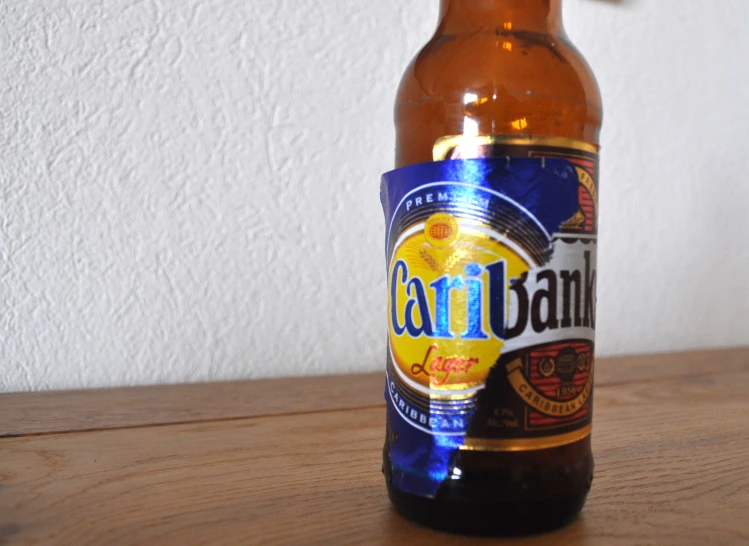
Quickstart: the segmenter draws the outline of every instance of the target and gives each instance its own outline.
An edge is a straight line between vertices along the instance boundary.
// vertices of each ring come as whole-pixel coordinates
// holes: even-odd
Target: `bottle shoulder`
[[[439,103],[449,109],[451,105],[464,105],[475,110],[469,113],[479,118],[500,115],[514,115],[550,107],[550,103],[573,105],[586,122],[600,125],[601,113],[601,95],[595,78],[585,59],[566,37],[528,32],[503,32],[484,31],[465,35],[436,35],[416,56],[406,70],[400,84],[396,100],[396,118],[400,111],[416,108],[426,103]],[[479,103],[472,105],[474,95]]]

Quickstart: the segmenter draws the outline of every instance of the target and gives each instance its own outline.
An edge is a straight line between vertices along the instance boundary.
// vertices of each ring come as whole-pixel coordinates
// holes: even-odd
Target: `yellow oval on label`
[[[388,276],[390,350],[398,375],[413,388],[429,395],[441,390],[448,394],[481,388],[489,371],[500,356],[510,304],[509,280],[519,277],[531,268],[533,261],[517,244],[483,224],[444,213],[438,213],[404,231],[395,243]]]

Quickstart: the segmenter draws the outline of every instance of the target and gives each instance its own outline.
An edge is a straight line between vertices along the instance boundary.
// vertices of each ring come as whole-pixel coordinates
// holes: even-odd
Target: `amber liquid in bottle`
[[[598,145],[602,114],[599,90],[590,68],[565,35],[561,19],[561,0],[441,0],[439,27],[433,37],[406,69],[397,95],[395,117],[397,135],[396,168],[432,161],[434,144],[442,137],[461,134],[560,137]],[[519,452],[461,451],[454,461],[450,479],[444,483],[434,500],[397,490],[391,483],[388,439],[384,451],[384,468],[390,497],[398,512],[421,524],[448,531],[475,534],[520,534],[540,532],[559,527],[574,518],[582,508],[594,477],[590,435],[578,442],[549,449]]]

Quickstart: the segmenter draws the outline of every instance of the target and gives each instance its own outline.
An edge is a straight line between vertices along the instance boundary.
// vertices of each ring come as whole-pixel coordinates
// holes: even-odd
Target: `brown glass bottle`
[[[559,137],[598,145],[602,114],[599,90],[589,67],[565,35],[561,18],[561,0],[441,0],[439,26],[434,36],[410,64],[403,77],[396,99],[395,120],[397,134],[396,167],[432,161],[434,145],[441,137],[465,134],[468,130],[473,135],[505,135],[526,137],[531,144],[536,137]],[[477,534],[520,534],[546,531],[572,520],[582,508],[591,485],[594,467],[589,436],[575,443],[544,450],[515,452],[462,451],[454,461],[451,478],[434,499],[412,495],[393,487],[390,477],[388,433],[384,451],[384,466],[390,499],[401,514],[422,524],[447,531]]]

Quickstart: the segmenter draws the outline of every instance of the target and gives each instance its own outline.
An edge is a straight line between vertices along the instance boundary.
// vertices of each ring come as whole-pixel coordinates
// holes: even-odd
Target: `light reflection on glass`
[[[464,118],[464,123],[463,134],[469,136],[477,136],[479,133],[478,122],[467,115]],[[474,93],[465,93],[463,99],[464,105],[475,103],[478,99],[478,95]]]
[[[528,125],[527,119],[525,117],[517,119],[511,122],[512,127],[517,130],[521,130],[526,128]]]
[[[476,102],[478,99],[478,95],[474,93],[465,93],[464,96],[463,101],[465,105],[467,105]]]

